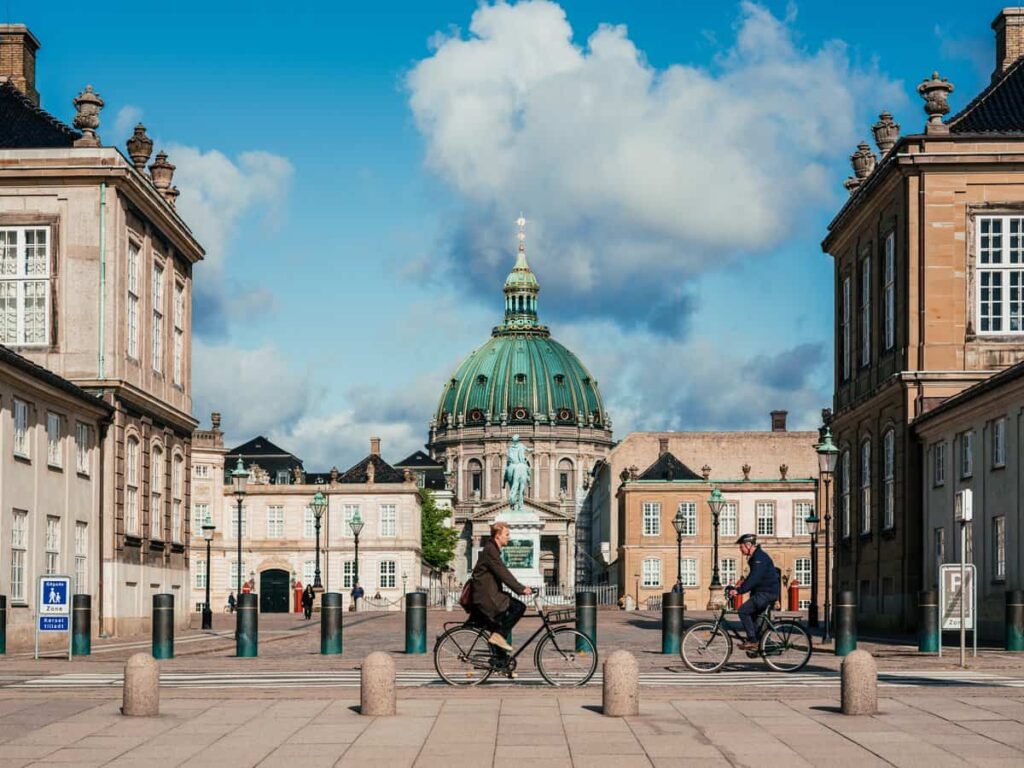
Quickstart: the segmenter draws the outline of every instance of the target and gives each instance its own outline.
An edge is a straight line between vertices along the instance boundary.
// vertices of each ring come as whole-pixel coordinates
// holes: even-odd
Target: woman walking
[[[313,606],[315,599],[315,594],[311,585],[307,585],[302,594],[301,602],[302,604],[305,619],[309,620],[311,617]]]

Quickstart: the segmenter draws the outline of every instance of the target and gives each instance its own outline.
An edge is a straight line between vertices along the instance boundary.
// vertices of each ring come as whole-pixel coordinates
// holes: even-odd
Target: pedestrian
[[[305,619],[309,620],[311,617],[313,606],[315,599],[315,594],[311,585],[307,585],[302,594],[301,602]]]
[[[232,590],[228,598],[228,607],[229,613],[234,613],[236,608],[236,598]]]
[[[357,580],[353,585],[350,595],[351,599],[350,608],[351,611],[358,611],[358,601],[364,597],[364,590]]]

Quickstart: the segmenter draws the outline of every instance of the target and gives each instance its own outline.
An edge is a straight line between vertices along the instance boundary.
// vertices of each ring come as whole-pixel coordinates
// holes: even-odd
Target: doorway
[[[289,609],[290,578],[288,571],[280,569],[270,569],[260,573],[260,613],[287,613]]]

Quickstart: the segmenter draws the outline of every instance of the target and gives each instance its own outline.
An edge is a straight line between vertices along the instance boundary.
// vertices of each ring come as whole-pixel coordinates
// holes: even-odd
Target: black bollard
[[[1005,619],[1006,627],[1005,631],[1006,651],[1024,651],[1024,590],[1008,590],[1005,597],[1006,607]]]
[[[0,655],[4,655],[6,652],[6,625],[7,621],[6,604],[6,596],[0,594]]]
[[[72,598],[72,656],[87,656],[91,654],[91,596],[84,594],[75,594]]]
[[[343,654],[343,594],[334,592],[323,592],[321,596],[321,655],[332,655]]]
[[[426,654],[426,612],[427,594],[423,592],[410,592],[405,597],[405,653],[410,654]]]
[[[595,651],[597,647],[597,597],[594,591],[583,591],[576,594],[576,629],[590,639]],[[577,653],[587,650],[577,637]]]
[[[939,651],[938,610],[937,592],[933,590],[919,591],[919,616],[918,639],[918,651],[924,653],[934,653]]]
[[[839,593],[834,609],[835,613],[835,656],[845,656],[855,650],[857,646],[856,605],[855,597],[853,591],[844,591]]]
[[[157,660],[174,658],[174,594],[153,594],[152,603],[152,656]]]
[[[236,624],[236,657],[256,657],[258,653],[258,595],[254,593],[242,593],[238,598],[236,609],[237,613]]]
[[[676,592],[664,592],[662,599],[662,654],[678,654],[680,649],[680,642],[683,624],[684,608],[683,594]]]

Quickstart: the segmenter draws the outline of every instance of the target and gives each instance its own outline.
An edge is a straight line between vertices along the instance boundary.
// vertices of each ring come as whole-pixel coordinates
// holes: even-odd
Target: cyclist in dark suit
[[[738,610],[739,617],[744,629],[747,640],[739,645],[741,650],[752,651],[758,648],[758,638],[755,624],[756,618],[780,598],[780,583],[779,574],[770,556],[757,544],[755,534],[745,533],[736,540],[742,554],[748,558],[748,574],[743,580],[741,586],[731,588],[737,593],[742,594],[749,593],[749,597]]]
[[[511,573],[502,561],[500,550],[508,543],[510,530],[505,522],[497,522],[491,526],[491,537],[483,546],[472,573],[473,608],[470,620],[492,631],[487,642],[507,652],[514,650],[504,637],[522,616],[525,611],[524,603],[513,599],[500,588],[503,584],[519,595],[532,595],[532,589],[521,584]]]

